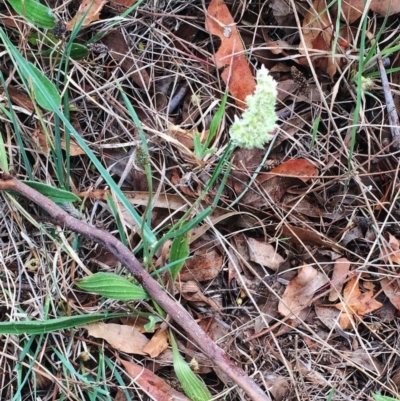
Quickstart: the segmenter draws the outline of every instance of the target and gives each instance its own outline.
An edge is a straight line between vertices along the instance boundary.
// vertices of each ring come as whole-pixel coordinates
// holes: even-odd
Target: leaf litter
[[[68,31],[88,12],[75,41],[82,44],[96,37],[95,47],[84,59],[72,61],[64,90],[69,94],[71,122],[111,172],[132,203],[142,214],[152,201],[151,224],[163,234],[193,205],[217,165],[234,115],[241,116],[246,96],[255,92],[255,72],[263,63],[278,82],[280,128],[270,149],[236,149],[232,159],[232,170],[218,206],[205,223],[193,230],[189,257],[175,284],[170,282],[167,269],[169,248],[167,242],[152,261],[153,274],[236,363],[258,379],[273,399],[327,399],[331,390],[335,399],[367,398],[377,390],[396,398],[400,387],[397,369],[399,335],[396,324],[400,308],[399,269],[399,216],[397,158],[391,146],[392,136],[386,120],[385,98],[375,64],[362,74],[374,81],[374,86],[364,92],[361,107],[355,120],[356,80],[359,64],[361,16],[367,14],[366,51],[376,43],[388,61],[387,73],[396,99],[395,85],[399,82],[397,53],[398,23],[398,1],[372,0],[366,13],[364,1],[344,0],[340,11],[337,2],[272,0],[264,4],[234,4],[218,0],[206,4],[206,10],[196,1],[163,3],[156,9],[144,4],[114,27],[109,27],[133,1],[65,3],[49,1]],[[84,275],[53,240],[49,241],[5,203],[1,236],[5,275],[1,281],[11,294],[17,294],[13,283],[18,283],[23,299],[31,299],[30,304],[14,302],[7,309],[7,316],[20,317],[18,307],[37,317],[44,310],[40,300],[52,293],[51,313],[89,313],[98,308],[121,310],[155,306],[110,301],[79,291],[73,282]],[[39,124],[35,104],[5,60],[4,67],[12,107],[20,127],[37,182],[58,183],[57,166],[51,161],[57,136],[63,153],[69,146],[71,188],[84,199],[81,217],[114,233],[125,233],[132,248],[140,247],[140,230],[119,201],[113,203],[121,225],[116,225],[108,196],[113,194],[86,158],[86,153],[62,130],[60,135]],[[95,343],[99,351],[91,350],[92,362],[78,361],[84,368],[99,372],[100,351],[122,371],[125,387],[106,369],[108,383],[127,390],[132,398],[147,394],[157,400],[186,397],[173,386],[172,358],[165,329],[157,323],[151,330],[119,322],[93,324],[70,338],[77,350]],[[233,385],[180,331],[177,335],[181,352],[208,384],[215,397]],[[149,194],[144,168],[135,154],[141,151],[138,135],[115,84],[120,81],[145,129],[153,173],[153,192]],[[194,134],[199,133],[203,144],[218,103],[227,90],[230,95],[221,126],[211,143],[217,150],[201,160],[194,154]],[[77,254],[92,271],[119,271],[119,262],[107,259],[90,241],[82,241]],[[16,175],[27,176],[9,117],[2,115],[4,140]],[[56,82],[57,54],[44,61],[40,41],[24,43],[26,53],[35,55],[34,65]],[[52,391],[67,392],[61,382],[69,382],[77,395],[81,390],[78,382],[41,359],[36,373],[39,378],[45,372],[63,376]],[[30,24],[4,10],[8,29],[16,43],[23,28],[30,32]],[[49,336],[49,344],[63,352],[65,359],[77,364],[74,353]],[[27,248],[26,257],[7,238],[41,246]],[[202,209],[212,204],[220,181],[199,204]],[[14,390],[5,380],[1,387],[2,397],[8,399]],[[37,269],[21,274],[18,269],[37,260]],[[236,390],[229,392],[228,399],[241,399]],[[8,108],[7,93],[1,94],[2,106]],[[4,377],[14,377],[12,364]],[[356,124],[358,130],[352,135],[350,127]],[[355,145],[350,159],[349,144]],[[15,227],[26,227],[23,235]]]

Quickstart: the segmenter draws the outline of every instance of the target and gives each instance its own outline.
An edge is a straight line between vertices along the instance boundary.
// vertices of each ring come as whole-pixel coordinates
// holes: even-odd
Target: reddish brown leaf
[[[307,182],[311,178],[318,175],[318,169],[311,162],[306,159],[293,159],[287,161],[283,163],[279,166],[267,173],[263,174],[263,177],[283,176],[288,177],[295,177],[300,178],[303,182]]]
[[[164,381],[149,370],[132,362],[123,360],[119,358],[118,359],[125,369],[127,374],[135,381],[135,383],[141,387],[143,391],[156,401],[169,401],[173,400],[186,401],[192,401],[183,394],[175,390]]]
[[[337,309],[341,310],[340,320],[339,320],[341,328],[344,330],[352,328],[354,323],[353,321],[353,317],[361,318],[362,316],[382,307],[382,304],[373,298],[374,295],[372,290],[362,293],[359,288],[358,277],[352,277],[347,284],[344,290],[343,301],[338,304],[334,305]]]
[[[381,253],[381,257],[385,262],[389,263],[393,263],[400,264],[400,242],[394,236],[389,233],[388,232],[389,238],[389,240],[387,244],[383,244]]]
[[[400,310],[400,287],[399,280],[396,278],[386,277],[382,277],[381,282],[382,289],[385,294],[393,305],[395,306],[397,310]]]
[[[110,6],[114,7],[117,11],[121,11],[122,12],[126,10],[128,8],[132,6],[136,3],[136,0],[110,0]]]
[[[352,23],[359,19],[362,15],[365,8],[365,4],[364,0],[342,0],[342,14],[348,23]],[[389,16],[400,12],[400,2],[397,0],[372,0],[370,4],[370,9],[375,12],[383,16]]]
[[[245,56],[244,48],[233,18],[223,0],[212,0],[208,8],[205,26],[207,31],[214,35],[218,35],[221,40],[221,45],[215,56],[215,60],[217,68],[226,67],[220,76],[228,86],[231,94],[236,100],[237,105],[244,109],[245,107],[245,100],[247,96],[253,94],[255,90],[256,83]]]

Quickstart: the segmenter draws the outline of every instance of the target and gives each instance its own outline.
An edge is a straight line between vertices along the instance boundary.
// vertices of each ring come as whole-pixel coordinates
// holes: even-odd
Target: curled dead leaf
[[[280,301],[278,307],[279,312],[284,316],[290,316],[291,319],[295,319],[299,312],[308,306],[313,298],[316,291],[323,286],[329,281],[327,276],[323,273],[312,267],[313,266],[306,265],[299,269],[298,275],[291,280],[286,288],[281,300]]]
[[[341,328],[344,330],[352,328],[354,324],[354,318],[360,319],[363,316],[376,310],[382,307],[382,304],[374,299],[373,290],[362,293],[359,287],[359,277],[353,277],[348,282],[345,287],[343,295],[343,301],[338,304],[332,305],[341,311],[340,319],[339,320]]]

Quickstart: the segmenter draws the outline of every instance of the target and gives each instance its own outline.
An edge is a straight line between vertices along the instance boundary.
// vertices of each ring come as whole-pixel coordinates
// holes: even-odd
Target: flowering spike
[[[235,116],[235,120],[230,129],[230,135],[234,144],[240,147],[249,149],[256,148],[263,148],[264,144],[270,141],[273,136],[273,132],[276,128],[277,115],[275,109],[277,94],[276,81],[268,74],[268,70],[263,66],[257,72],[257,83],[254,95],[247,95],[246,100],[247,108],[243,113],[240,119]]]

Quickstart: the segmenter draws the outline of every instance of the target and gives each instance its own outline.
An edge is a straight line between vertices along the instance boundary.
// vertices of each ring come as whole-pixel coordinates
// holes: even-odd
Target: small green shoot
[[[3,136],[0,132],[0,169],[5,172],[8,173],[9,171],[8,163],[7,154],[4,141],[3,138]]]
[[[383,396],[377,393],[373,393],[372,396],[373,397],[375,401],[400,401],[399,399],[386,396]]]
[[[201,142],[200,136],[196,131],[194,134],[194,152],[196,156],[201,160],[208,154],[214,153],[216,150],[213,148],[209,148],[211,142],[215,136],[217,132],[225,112],[226,103],[227,101],[228,93],[226,92],[223,97],[219,108],[213,118],[211,122],[208,135],[204,145]]]
[[[169,261],[171,265],[170,272],[174,283],[176,279],[190,253],[189,247],[190,239],[190,231],[188,231],[174,238],[170,250]]]
[[[176,375],[185,393],[191,400],[196,401],[209,401],[212,397],[207,387],[203,381],[194,373],[187,362],[183,358],[180,354],[176,341],[171,331],[169,332],[170,338],[170,342],[172,347],[173,355],[173,364]]]
[[[75,283],[79,288],[92,293],[98,294],[107,298],[124,301],[149,299],[150,297],[147,292],[137,285],[118,275],[113,273],[99,272],[80,280]]]

